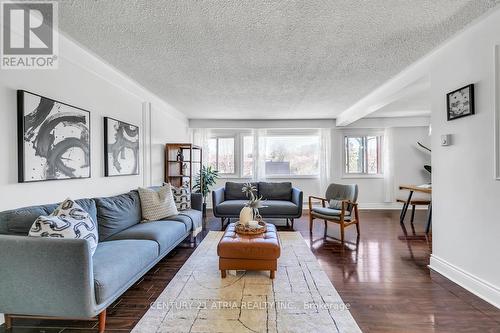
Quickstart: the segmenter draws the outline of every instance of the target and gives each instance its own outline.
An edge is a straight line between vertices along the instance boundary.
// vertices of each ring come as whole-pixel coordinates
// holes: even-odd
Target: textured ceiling
[[[190,118],[260,119],[277,118],[333,118],[368,93],[435,47],[500,1],[496,0],[335,0],[280,1],[248,0],[217,1],[171,0],[162,1],[76,0],[72,1],[60,1],[59,26],[68,35],[158,95]]]

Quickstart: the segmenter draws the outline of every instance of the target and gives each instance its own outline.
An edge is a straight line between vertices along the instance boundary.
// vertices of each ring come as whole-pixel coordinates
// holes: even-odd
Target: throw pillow
[[[89,243],[92,256],[96,249],[98,241],[98,230],[97,225],[88,213],[74,201],[68,198],[63,202],[48,216],[39,216],[33,224],[29,232],[29,236],[36,237],[48,237],[72,239],[86,239]]]
[[[341,200],[331,199],[330,198],[329,204],[329,208],[334,209],[341,210],[342,208],[342,202]]]
[[[191,196],[190,191],[188,187],[182,187],[178,188],[178,187],[171,186],[172,191],[174,198],[175,204],[178,211],[182,211],[187,210],[191,208]]]
[[[178,215],[178,212],[175,203],[170,184],[166,184],[158,188],[157,190],[145,188],[138,188],[142,210],[142,216],[144,220],[151,221],[161,220],[162,219],[169,216]]]

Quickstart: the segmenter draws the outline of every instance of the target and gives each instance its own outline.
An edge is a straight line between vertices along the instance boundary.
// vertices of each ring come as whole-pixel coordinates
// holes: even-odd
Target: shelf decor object
[[[139,175],[139,127],[134,125],[129,124],[122,121],[107,117],[104,117],[104,147],[105,177],[116,176],[135,175]]]
[[[90,141],[90,112],[86,110],[23,90],[17,90],[18,116],[18,183],[81,178],[91,178]]]
[[[170,143],[165,145],[165,172],[164,181],[178,188],[185,187],[193,190],[194,181],[192,180],[201,172],[202,164],[202,151],[201,147],[188,143]]]

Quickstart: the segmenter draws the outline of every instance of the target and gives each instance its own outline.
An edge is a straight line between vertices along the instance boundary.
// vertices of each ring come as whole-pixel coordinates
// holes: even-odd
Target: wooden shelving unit
[[[202,151],[201,147],[188,143],[170,143],[165,145],[165,176],[164,181],[178,187],[186,185],[192,190],[194,183],[194,178],[199,173],[201,173],[202,163]]]

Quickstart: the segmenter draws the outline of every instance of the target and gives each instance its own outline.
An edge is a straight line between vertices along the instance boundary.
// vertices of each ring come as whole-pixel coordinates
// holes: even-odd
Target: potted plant
[[[208,196],[216,182],[219,176],[219,172],[210,166],[202,166],[201,174],[199,172],[195,179],[195,183],[193,187],[194,192],[202,194],[203,198],[203,216],[206,217],[206,201]]]

